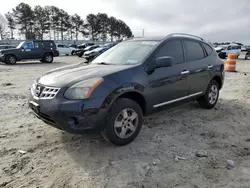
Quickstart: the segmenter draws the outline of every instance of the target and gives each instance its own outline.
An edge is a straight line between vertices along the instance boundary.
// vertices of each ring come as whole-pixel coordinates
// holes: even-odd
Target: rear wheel
[[[43,62],[48,63],[52,63],[53,62],[53,58],[52,54],[48,53],[46,53],[43,58],[42,61]]]
[[[219,85],[217,81],[216,80],[212,80],[209,84],[204,96],[203,97],[199,99],[199,103],[202,108],[210,109],[214,107],[216,104],[218,100],[219,94]]]
[[[6,58],[5,62],[8,64],[14,65],[15,63],[16,65],[17,60],[15,56],[11,55],[8,55]]]
[[[117,99],[112,106],[107,119],[106,126],[102,132],[103,137],[115,145],[120,146],[128,144],[134,140],[136,138],[140,131],[142,126],[143,119],[143,115],[142,110],[138,104],[134,101],[129,99],[123,98]]]

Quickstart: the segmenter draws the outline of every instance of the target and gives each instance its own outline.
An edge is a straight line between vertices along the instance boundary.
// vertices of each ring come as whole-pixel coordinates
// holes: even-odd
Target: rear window
[[[184,41],[184,44],[186,53],[187,61],[193,61],[201,59],[205,57],[204,54],[203,48],[201,47],[200,43],[192,41],[186,41],[188,40]]]
[[[211,54],[213,50],[212,49],[210,46],[204,43],[201,44],[204,46],[204,47],[208,56],[209,55]]]

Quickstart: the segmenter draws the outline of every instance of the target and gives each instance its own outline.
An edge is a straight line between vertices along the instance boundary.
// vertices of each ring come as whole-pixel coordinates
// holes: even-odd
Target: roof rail
[[[173,33],[167,36],[186,36],[199,39],[203,41],[203,38],[193,35],[189,34],[181,33]]]

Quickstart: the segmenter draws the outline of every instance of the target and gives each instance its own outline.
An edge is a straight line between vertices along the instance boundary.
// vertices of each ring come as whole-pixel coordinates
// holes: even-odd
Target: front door
[[[152,106],[156,108],[179,101],[188,97],[189,85],[188,79],[189,71],[189,64],[184,61],[184,55],[183,46],[181,40],[173,39],[175,40],[166,41],[166,43],[161,46],[156,54],[154,60],[150,63],[153,63],[156,58],[165,56],[169,56],[173,59],[173,63],[171,67],[166,67],[155,69],[153,73],[149,74],[149,100]]]
[[[32,41],[28,41],[24,43],[21,50],[22,51],[21,54],[21,58],[24,59],[35,59],[34,50],[34,45]]]

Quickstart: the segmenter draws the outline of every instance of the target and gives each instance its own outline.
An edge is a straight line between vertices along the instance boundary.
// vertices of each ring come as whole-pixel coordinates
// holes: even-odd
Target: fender
[[[122,95],[129,92],[135,92],[143,96],[145,95],[143,95],[144,89],[145,87],[143,85],[136,83],[127,83],[129,84],[125,84],[117,88],[110,93],[105,99],[102,105],[102,108],[108,108],[112,105],[114,101]]]

